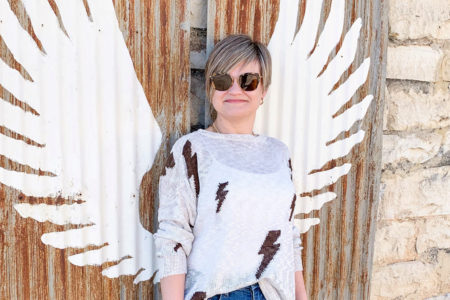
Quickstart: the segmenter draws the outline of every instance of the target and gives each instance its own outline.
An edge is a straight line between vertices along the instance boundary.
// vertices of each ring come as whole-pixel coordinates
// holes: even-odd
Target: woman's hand
[[[295,299],[298,300],[307,300],[307,296],[305,288],[303,276],[302,271],[298,271],[296,272],[295,273]]]
[[[184,298],[185,276],[185,274],[175,274],[177,275],[173,275],[165,277],[160,280],[162,297],[163,300],[183,300]]]

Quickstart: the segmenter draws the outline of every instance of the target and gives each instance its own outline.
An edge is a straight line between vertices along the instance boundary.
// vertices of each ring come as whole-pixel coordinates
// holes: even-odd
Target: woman
[[[206,64],[206,92],[218,116],[210,127],[182,136],[174,145],[160,179],[159,229],[155,235],[163,299],[306,299],[302,270],[299,232],[293,224],[295,190],[291,178],[289,153],[286,145],[276,139],[252,133],[257,108],[262,104],[271,80],[271,61],[269,52],[265,46],[244,35],[231,35],[217,43]]]

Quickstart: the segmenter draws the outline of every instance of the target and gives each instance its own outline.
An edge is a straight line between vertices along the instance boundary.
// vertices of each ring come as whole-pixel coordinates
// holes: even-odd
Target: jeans
[[[262,300],[266,300],[261,291],[257,282],[254,284],[250,285],[240,289],[227,293],[216,295],[211,298],[208,299],[210,300]]]

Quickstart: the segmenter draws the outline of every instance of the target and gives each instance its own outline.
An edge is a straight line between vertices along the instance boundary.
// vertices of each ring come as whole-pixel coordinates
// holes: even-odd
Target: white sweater
[[[159,209],[158,214],[159,228],[155,235],[156,251],[159,274],[161,278],[171,275],[186,273],[185,299],[205,299],[221,293],[226,293],[258,282],[266,299],[295,299],[295,290],[294,271],[302,270],[300,238],[299,232],[293,223],[293,216],[295,197],[295,189],[291,179],[289,152],[287,146],[279,140],[262,135],[256,136],[249,134],[221,134],[200,129],[177,140],[173,147],[159,182]]]

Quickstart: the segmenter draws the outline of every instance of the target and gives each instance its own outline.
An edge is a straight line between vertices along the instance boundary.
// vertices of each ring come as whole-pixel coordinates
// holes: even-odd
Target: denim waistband
[[[217,295],[211,298],[208,299],[211,300],[217,300],[228,299],[232,300],[233,299],[240,299],[240,300],[244,299],[251,300],[263,300],[265,299],[261,291],[258,283],[253,283],[255,284],[252,284],[230,292]]]

